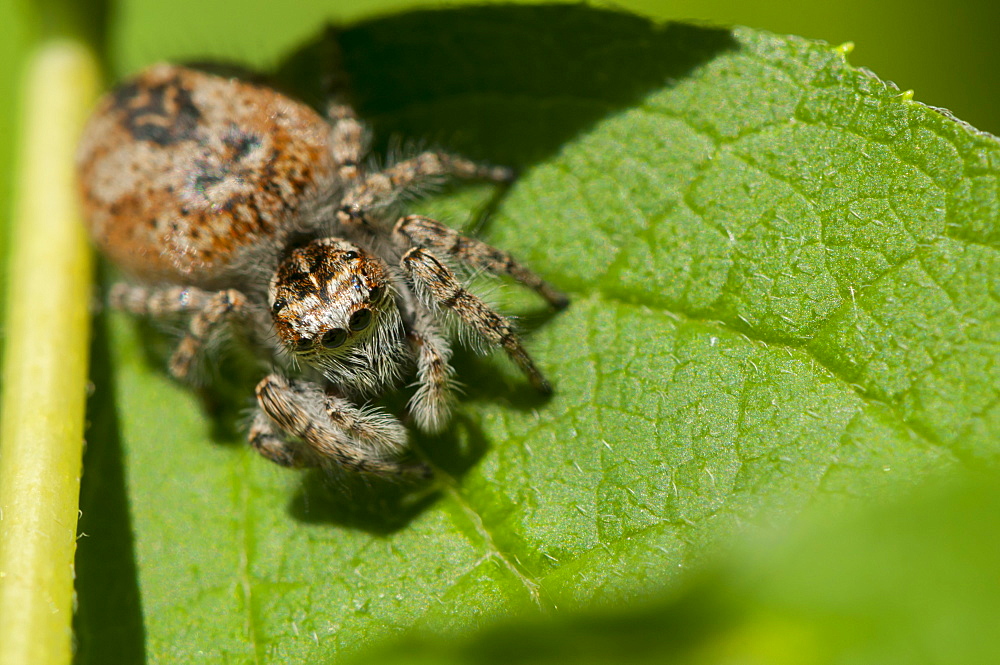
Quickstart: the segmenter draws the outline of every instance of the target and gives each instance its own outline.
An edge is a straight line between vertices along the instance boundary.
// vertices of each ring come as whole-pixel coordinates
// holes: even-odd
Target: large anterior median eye
[[[372,312],[368,309],[360,309],[351,316],[349,323],[350,329],[354,331],[360,331],[368,327],[372,319]]]
[[[331,349],[336,348],[344,344],[347,339],[347,330],[336,328],[328,331],[322,336],[322,345],[326,348]]]

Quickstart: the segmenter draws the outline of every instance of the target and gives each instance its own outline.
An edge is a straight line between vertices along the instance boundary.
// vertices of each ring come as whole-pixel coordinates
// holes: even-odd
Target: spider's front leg
[[[438,221],[418,215],[410,215],[399,219],[392,234],[405,247],[416,246],[447,254],[462,264],[497,275],[506,274],[543,297],[556,309],[564,309],[569,303],[568,296],[519,263],[512,255],[476,239],[464,236]]]
[[[442,308],[451,312],[489,344],[501,347],[525,374],[536,389],[545,394],[553,392],[551,386],[534,364],[508,320],[488,307],[483,301],[468,291],[449,268],[432,253],[424,249],[417,247],[406,252],[401,259],[401,267],[426,305],[432,308]]]
[[[111,306],[137,315],[158,318],[184,313],[192,313],[186,333],[170,359],[169,371],[175,378],[183,380],[189,375],[193,362],[213,331],[226,322],[230,317],[240,315],[246,304],[246,298],[241,292],[234,289],[212,292],[192,287],[172,287],[153,289],[118,282],[112,289],[109,298]]]
[[[431,471],[424,464],[400,462],[390,458],[406,447],[406,431],[398,421],[381,411],[358,407],[346,399],[323,391],[316,385],[301,381],[293,381],[276,374],[270,374],[257,385],[256,392],[260,412],[254,419],[249,438],[250,444],[267,458],[286,466],[326,466],[333,463],[359,472],[385,476],[428,477]],[[287,437],[299,440],[290,442]]]

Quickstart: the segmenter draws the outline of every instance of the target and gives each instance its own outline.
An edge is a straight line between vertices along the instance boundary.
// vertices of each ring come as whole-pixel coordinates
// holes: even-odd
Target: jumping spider
[[[159,63],[105,95],[86,128],[77,158],[86,219],[95,244],[139,283],[117,283],[109,294],[113,306],[142,316],[188,316],[187,330],[169,362],[170,373],[182,380],[190,375],[193,362],[220,325],[240,324],[276,370],[259,382],[248,442],[264,456],[280,465],[302,467],[336,464],[366,473],[426,475],[425,466],[397,461],[408,435],[395,416],[367,404],[415,374],[417,388],[408,406],[417,429],[439,432],[449,420],[455,383],[444,319],[451,319],[473,337],[504,350],[541,393],[551,390],[509,322],[466,289],[449,264],[512,277],[561,309],[568,298],[505,253],[422,216],[392,216],[400,196],[433,179],[449,176],[505,181],[512,177],[508,169],[483,166],[453,155],[429,151],[372,173],[365,168],[367,133],[350,106],[331,102],[327,120],[305,105],[261,84]]]

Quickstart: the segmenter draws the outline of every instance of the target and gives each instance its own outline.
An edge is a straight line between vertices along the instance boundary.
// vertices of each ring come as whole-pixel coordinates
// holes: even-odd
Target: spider
[[[112,286],[110,305],[142,317],[186,316],[186,331],[169,361],[169,373],[183,381],[215,331],[227,325],[239,325],[261,350],[274,370],[259,382],[247,440],[265,458],[288,467],[340,466],[364,473],[398,476],[429,476],[425,464],[400,461],[408,435],[398,418],[369,403],[415,376],[416,389],[407,406],[416,427],[428,433],[440,432],[448,423],[456,385],[447,330],[455,326],[475,340],[504,350],[538,391],[548,394],[552,388],[526,352],[510,321],[467,290],[454,268],[509,275],[559,309],[569,304],[566,296],[505,253],[424,216],[393,214],[402,196],[436,179],[449,176],[507,182],[513,175],[507,168],[484,166],[451,154],[429,150],[376,171],[365,168],[369,134],[349,105],[331,101],[326,117],[266,85],[171,64],[157,64],[105,95],[87,125],[76,157],[84,212],[94,243],[133,280]]]

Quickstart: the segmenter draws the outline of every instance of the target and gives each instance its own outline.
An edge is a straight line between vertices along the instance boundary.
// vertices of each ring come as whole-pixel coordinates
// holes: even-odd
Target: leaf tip
[[[856,45],[852,42],[845,42],[842,44],[834,47],[834,51],[839,54],[845,59],[854,49]]]

